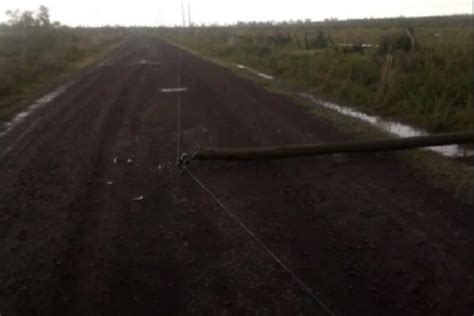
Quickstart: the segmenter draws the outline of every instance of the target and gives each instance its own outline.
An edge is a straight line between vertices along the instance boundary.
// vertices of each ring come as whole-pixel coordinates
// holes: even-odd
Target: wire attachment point
[[[182,169],[186,167],[190,162],[191,161],[187,153],[182,153],[180,157],[178,158],[177,162],[177,166]]]

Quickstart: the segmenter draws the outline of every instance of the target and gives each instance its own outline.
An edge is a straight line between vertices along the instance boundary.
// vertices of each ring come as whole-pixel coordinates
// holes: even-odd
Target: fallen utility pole
[[[452,133],[423,136],[404,138],[386,139],[367,141],[359,141],[341,142],[313,145],[298,145],[275,147],[229,149],[206,148],[198,150],[190,160],[209,161],[215,160],[226,161],[232,160],[237,161],[243,161],[269,159],[277,159],[308,156],[314,156],[347,153],[373,152],[382,151],[393,151],[458,144],[465,144],[474,143],[474,132],[463,132],[459,133]]]

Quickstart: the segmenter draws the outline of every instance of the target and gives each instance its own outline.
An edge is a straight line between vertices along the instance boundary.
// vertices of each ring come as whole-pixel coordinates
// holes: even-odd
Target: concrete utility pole
[[[188,26],[192,26],[191,11],[191,0],[188,0]]]
[[[181,0],[181,5],[182,21],[182,26],[184,27],[186,26],[186,22],[185,13],[184,4],[183,0]]]
[[[440,134],[425,136],[364,141],[341,142],[311,145],[299,145],[276,147],[250,148],[230,148],[226,149],[208,148],[199,149],[190,160],[239,160],[243,161],[247,160],[276,159],[309,156],[314,156],[349,153],[406,150],[427,147],[448,145],[455,144],[470,144],[474,143],[474,131],[467,132]]]

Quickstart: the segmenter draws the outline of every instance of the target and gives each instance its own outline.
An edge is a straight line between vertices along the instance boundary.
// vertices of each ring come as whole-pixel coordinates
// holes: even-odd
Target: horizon
[[[253,3],[249,0],[233,1],[225,3],[208,0],[172,0],[156,3],[146,0],[136,0],[133,4],[127,3],[114,4],[111,0],[96,1],[85,0],[80,3],[68,3],[51,0],[38,1],[34,0],[15,1],[11,0],[4,0],[0,5],[0,23],[7,23],[6,11],[18,9],[36,11],[40,5],[44,5],[50,9],[51,20],[59,22],[64,25],[73,27],[78,26],[90,27],[107,26],[142,26],[146,27],[161,26],[171,27],[176,26],[189,25],[189,20],[195,26],[225,26],[234,25],[240,22],[247,23],[285,23],[309,20],[313,22],[322,22],[328,19],[336,19],[340,21],[368,19],[413,18],[437,16],[472,15],[472,2],[468,0],[454,1],[440,0],[424,1],[420,0],[412,1],[407,0],[395,1],[383,4],[373,0],[363,0],[357,4],[350,1],[335,0],[330,4],[320,5],[316,2],[307,0],[295,0],[291,2],[270,3],[269,0],[263,0],[258,3]]]
[[[320,20],[306,20],[302,19],[294,20],[266,21],[263,20],[259,21],[239,21],[227,24],[213,23],[192,24],[183,26],[182,24],[170,25],[138,25],[140,24],[132,25],[109,24],[97,25],[76,25],[60,24],[60,26],[74,28],[150,28],[184,28],[192,27],[197,28],[204,27],[229,27],[243,25],[275,25],[275,26],[287,24],[288,25],[294,25],[310,23],[340,23],[356,21],[396,20],[400,19],[411,20],[409,19],[438,18],[463,17],[472,16],[474,17],[474,13],[453,13],[455,14],[435,15],[407,16],[372,17],[339,19],[337,18],[328,18]],[[7,21],[0,20],[0,26],[4,25],[8,27]],[[51,22],[55,22],[58,20],[52,19]]]

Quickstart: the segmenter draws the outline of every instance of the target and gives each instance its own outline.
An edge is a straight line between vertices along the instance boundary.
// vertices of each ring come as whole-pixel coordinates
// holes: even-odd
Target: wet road
[[[286,315],[326,315],[326,311],[280,266],[187,174],[176,169],[177,111],[179,94],[181,99],[182,152],[191,153],[201,146],[263,146],[344,140],[352,136],[339,133],[331,123],[310,115],[288,98],[267,92],[249,82],[235,77],[227,70],[182,51],[182,85],[188,91],[165,93],[161,89],[178,88],[178,50],[165,42],[150,38],[130,38],[102,63],[83,72],[65,92],[32,113],[0,140],[0,314],[5,315],[209,315],[275,314]],[[451,193],[433,187],[428,180],[410,168],[398,154],[388,153],[244,163],[203,163],[190,165],[189,170],[230,210],[337,315],[470,315],[474,307],[474,217],[470,208]]]

